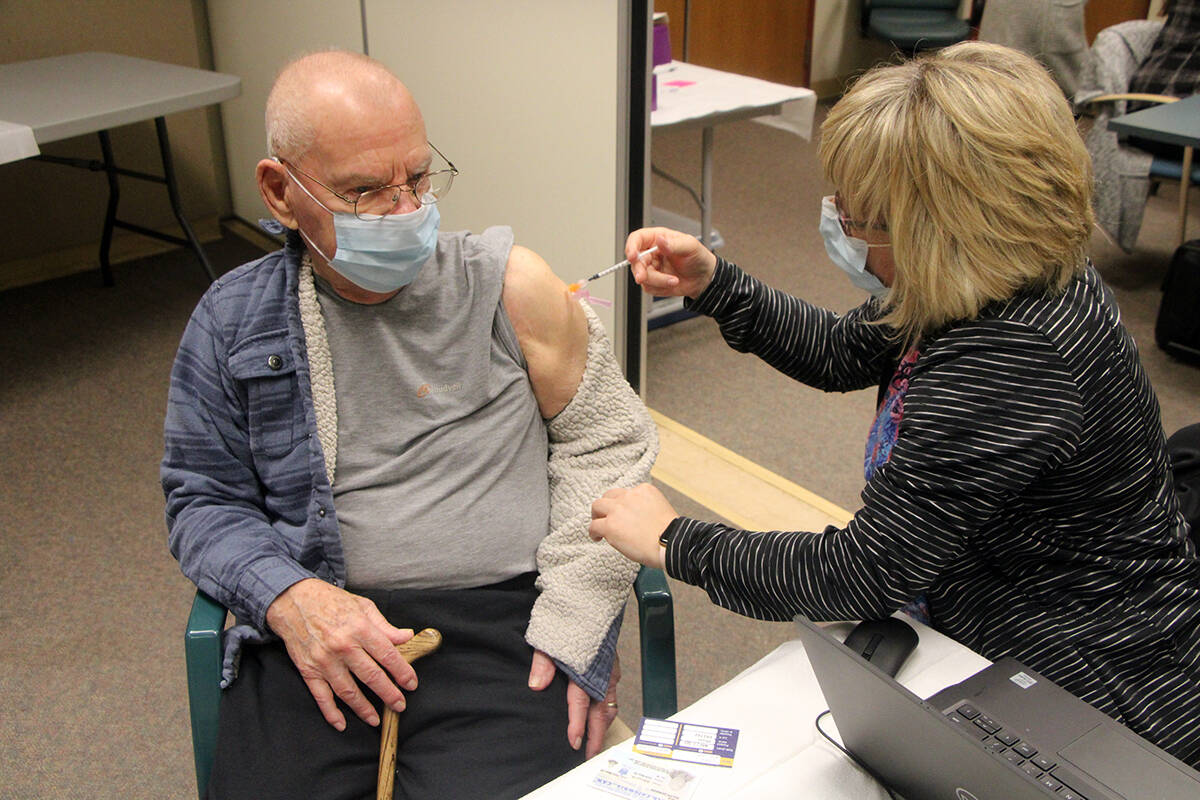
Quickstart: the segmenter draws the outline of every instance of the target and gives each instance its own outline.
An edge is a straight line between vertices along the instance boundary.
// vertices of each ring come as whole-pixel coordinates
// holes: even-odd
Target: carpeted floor
[[[101,289],[97,274],[82,274],[0,293],[0,485],[4,486],[0,509],[5,529],[0,541],[0,738],[0,797],[16,799],[73,797],[136,798],[194,797],[189,748],[181,632],[190,602],[188,584],[167,551],[157,467],[162,454],[162,424],[170,365],[186,320],[207,284],[198,265],[187,253],[177,252],[115,267],[117,286]],[[230,236],[207,247],[213,262],[228,267],[257,255],[259,250]]]
[[[0,520],[0,741],[0,798],[186,798],[194,796],[181,635],[193,589],[167,553],[157,472],[168,371],[185,321],[204,288],[201,271],[189,254],[180,251],[116,267],[117,287],[103,290],[92,273],[0,293]],[[797,386],[754,360],[725,348],[713,322],[696,318],[650,333],[647,401],[653,408],[852,511],[861,487],[861,441],[872,411],[869,391],[834,397]],[[728,242],[724,254],[778,286],[839,310],[848,309],[861,298],[824,256],[816,226],[819,197],[827,190],[816,170],[813,145],[777,130],[748,122],[720,127],[716,134],[716,222]],[[1174,235],[1174,189],[1152,198],[1138,253],[1126,257],[1097,237],[1094,256],[1117,295],[1163,406],[1168,431],[1200,418],[1200,370],[1173,362],[1155,348],[1150,337],[1161,279]],[[680,703],[689,704],[791,636],[788,624],[749,621],[712,606],[702,591],[675,583]],[[654,139],[655,162],[694,182],[699,179],[700,133],[662,133]],[[635,621],[631,608],[622,640],[622,718],[635,726],[640,714]],[[226,270],[260,251],[229,234],[207,248],[213,262]],[[653,186],[656,203],[687,213],[688,196],[658,178]],[[668,490],[680,513],[709,518],[713,514]]]

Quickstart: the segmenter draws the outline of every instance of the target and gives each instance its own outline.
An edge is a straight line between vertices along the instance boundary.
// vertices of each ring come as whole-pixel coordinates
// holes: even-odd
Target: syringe
[[[574,293],[578,291],[586,284],[591,281],[607,275],[620,269],[631,266],[631,261],[627,259],[602,270],[586,278],[568,285],[569,292]],[[654,253],[658,250],[658,246],[656,245],[638,254],[638,261],[646,256]]]

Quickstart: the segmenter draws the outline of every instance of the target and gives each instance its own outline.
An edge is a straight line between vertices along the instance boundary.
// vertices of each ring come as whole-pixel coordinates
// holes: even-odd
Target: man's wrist
[[[282,637],[281,628],[285,628],[297,611],[300,596],[311,590],[313,581],[325,583],[317,578],[302,578],[289,586],[277,595],[267,608],[264,618],[267,628],[276,635]]]

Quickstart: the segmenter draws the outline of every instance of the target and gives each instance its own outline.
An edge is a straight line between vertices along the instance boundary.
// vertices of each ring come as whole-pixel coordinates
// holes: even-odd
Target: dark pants
[[[527,687],[532,651],[523,636],[536,593],[530,575],[493,586],[466,590],[365,592],[394,626],[414,628],[435,627],[443,633],[442,649],[414,663],[420,686],[405,694],[408,708],[400,714],[395,798],[516,798],[582,762],[582,751],[572,751],[567,741],[566,679],[560,672],[551,686],[537,693]],[[209,800],[327,800],[375,798],[380,733],[341,704],[348,728],[340,733],[327,724],[281,643],[244,649],[238,678],[222,695],[217,751],[208,794]]]

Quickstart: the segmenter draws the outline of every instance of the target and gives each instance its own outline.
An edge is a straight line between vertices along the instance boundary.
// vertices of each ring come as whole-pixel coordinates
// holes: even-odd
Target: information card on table
[[[592,788],[630,800],[688,800],[694,793],[699,782],[698,777],[687,770],[664,762],[652,763],[627,753],[596,759],[603,762],[591,783]]]
[[[734,729],[647,718],[643,718],[633,745],[634,751],[642,754],[694,763],[732,767],[738,738],[738,730]]]

